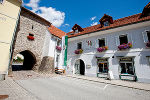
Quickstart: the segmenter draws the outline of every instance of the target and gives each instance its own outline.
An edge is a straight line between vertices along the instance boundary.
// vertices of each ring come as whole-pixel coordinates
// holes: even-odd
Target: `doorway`
[[[85,65],[83,60],[79,59],[78,59],[75,64],[75,74],[85,75]]]

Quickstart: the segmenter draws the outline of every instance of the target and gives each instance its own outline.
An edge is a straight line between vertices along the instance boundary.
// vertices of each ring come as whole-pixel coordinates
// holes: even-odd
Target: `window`
[[[81,42],[77,44],[77,49],[82,49],[82,43]]]
[[[34,36],[34,34],[29,33],[29,36]]]
[[[56,60],[57,63],[59,60],[59,55],[57,55]]]
[[[148,62],[149,66],[150,64],[150,56],[147,56]]]
[[[120,45],[125,44],[129,43],[128,42],[128,40],[127,35],[121,35],[120,37],[119,35]]]
[[[150,43],[150,31],[147,31],[148,42],[149,41]]]
[[[76,28],[75,33],[79,33],[78,28],[77,30]]]
[[[0,0],[1,5],[2,4],[4,0]]]
[[[34,27],[33,26],[32,24],[32,31]]]
[[[132,64],[133,63],[120,63],[121,69],[121,74],[129,74],[134,75],[134,68]]]
[[[106,63],[99,63],[99,72],[104,73],[108,73],[108,64]]]
[[[107,21],[105,21],[104,24],[104,26],[109,26],[109,22]]]
[[[57,42],[57,46],[60,46],[61,40],[58,40]]]
[[[105,39],[103,38],[104,39],[99,39],[99,47],[101,47],[105,46]]]

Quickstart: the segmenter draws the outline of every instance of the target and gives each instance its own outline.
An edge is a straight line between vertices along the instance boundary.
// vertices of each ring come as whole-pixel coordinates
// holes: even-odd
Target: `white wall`
[[[74,69],[74,67],[73,69],[76,60],[78,59],[82,59],[85,63],[85,65],[89,65],[93,66],[89,69],[85,69],[85,75],[92,76],[96,76],[97,68],[97,61],[95,57],[97,56],[102,57],[109,57],[109,71],[110,69],[113,73],[115,79],[119,79],[119,63],[117,57],[118,56],[133,56],[135,57],[134,62],[135,60],[135,64],[134,64],[137,77],[139,82],[149,82],[150,84],[150,66],[146,57],[146,56],[150,56],[150,49],[147,49],[144,42],[142,32],[144,32],[146,30],[150,30],[150,23],[144,22],[148,24],[146,24],[142,23],[125,26],[119,29],[118,28],[114,29],[110,29],[105,31],[106,32],[101,31],[93,33],[86,35],[79,36],[74,38],[69,38],[68,49],[68,62],[69,60],[68,67],[69,65],[68,73],[73,73]],[[133,46],[131,49],[122,51],[118,51],[118,48],[116,44],[116,39],[119,35],[123,35],[121,34],[127,34],[128,36],[129,42],[132,42]],[[97,45],[97,40],[101,38],[106,38],[108,49],[106,52],[98,53],[96,43]],[[82,42],[83,53],[80,55],[78,55],[74,54],[74,52],[77,48],[77,44],[78,42]],[[91,40],[92,42],[92,46],[90,47],[87,45],[86,41],[88,41]],[[111,57],[115,56],[114,57],[114,58]]]

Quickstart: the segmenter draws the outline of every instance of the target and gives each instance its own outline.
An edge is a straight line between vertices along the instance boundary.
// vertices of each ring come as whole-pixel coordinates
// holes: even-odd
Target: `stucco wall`
[[[18,19],[19,12],[21,4],[18,0],[3,0],[5,1],[1,4],[0,5],[0,53],[1,57],[0,64],[0,74],[6,74],[8,70],[9,61],[10,55],[10,47],[15,29]]]
[[[74,66],[75,62],[77,59],[81,59],[84,61],[85,65],[91,65],[91,68],[89,69],[85,68],[85,75],[92,76],[96,76],[97,68],[98,67],[97,62],[96,56],[101,57],[108,57],[109,65],[109,70],[111,70],[115,79],[119,79],[119,64],[117,56],[133,56],[135,57],[134,61],[135,61],[134,65],[135,67],[135,71],[139,82],[150,82],[150,66],[146,57],[146,56],[150,56],[150,49],[148,48],[146,48],[143,38],[143,34],[142,33],[146,31],[144,30],[150,30],[150,26],[142,26],[140,27],[131,29],[125,28],[123,30],[119,31],[115,31],[111,32],[111,28],[110,31],[105,33],[106,34],[100,34],[102,33],[101,31],[94,33],[90,33],[93,34],[98,34],[96,35],[91,37],[90,34],[86,36],[80,36],[73,40],[73,38],[69,38],[68,49],[68,62],[69,60],[68,67],[69,65],[68,73],[74,73]],[[128,50],[118,51],[117,45],[118,46],[117,40],[119,40],[118,36],[123,34],[127,34],[128,36],[128,41],[132,43],[133,45],[133,47],[132,48]],[[100,39],[101,38],[106,38],[106,45],[108,46],[108,50],[106,52],[98,53],[97,50],[98,39]],[[77,43],[80,43],[78,42],[82,42],[83,53],[78,55],[74,54],[74,52],[77,48]],[[87,41],[92,41],[92,46],[88,46]],[[82,39],[76,39],[80,37],[82,37]],[[127,26],[130,27],[130,26],[131,25]]]

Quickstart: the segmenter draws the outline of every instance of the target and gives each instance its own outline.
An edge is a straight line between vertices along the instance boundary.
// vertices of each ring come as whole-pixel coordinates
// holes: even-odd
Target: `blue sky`
[[[89,27],[89,26],[99,24],[99,20],[105,14],[107,14],[113,17],[114,20],[120,18],[126,17],[134,14],[141,13],[145,5],[147,5],[150,1],[148,0],[23,0],[24,2],[24,7],[28,8],[29,9],[43,17],[50,21],[53,25],[66,32],[69,32],[73,26],[75,24],[79,24],[82,28]]]

